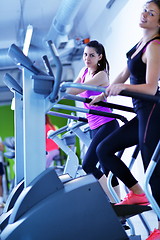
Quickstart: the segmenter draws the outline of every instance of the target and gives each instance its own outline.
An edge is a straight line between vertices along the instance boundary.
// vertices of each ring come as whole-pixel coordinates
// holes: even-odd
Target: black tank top
[[[160,39],[160,37],[155,37],[146,43],[144,47],[142,48],[138,54],[136,54],[131,60],[131,57],[136,50],[138,43],[129,51],[126,55],[128,59],[128,61],[127,62],[130,73],[130,84],[142,84],[146,83],[146,65],[142,60],[142,56],[144,52],[145,49],[150,42],[156,39]],[[135,99],[133,99],[133,103],[135,108],[140,107],[142,101]]]

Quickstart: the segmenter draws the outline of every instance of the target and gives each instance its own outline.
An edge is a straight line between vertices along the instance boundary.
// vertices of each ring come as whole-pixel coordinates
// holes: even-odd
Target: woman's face
[[[102,55],[98,55],[98,54],[94,48],[86,46],[83,53],[83,59],[86,66],[90,68],[97,68],[98,61],[102,58]]]
[[[153,2],[149,3],[145,5],[141,14],[140,21],[139,25],[141,25],[139,26],[145,29],[155,29],[159,27],[160,27],[160,10],[158,6]]]

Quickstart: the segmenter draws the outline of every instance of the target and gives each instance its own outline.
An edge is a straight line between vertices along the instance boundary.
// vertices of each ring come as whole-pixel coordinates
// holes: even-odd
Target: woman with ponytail
[[[107,185],[107,178],[109,171],[108,169],[101,169],[97,167],[98,159],[96,152],[96,148],[99,143],[103,141],[106,137],[119,127],[117,119],[100,116],[90,114],[86,114],[91,131],[92,141],[84,157],[82,166],[84,171],[88,174],[93,174],[95,178],[99,181],[103,189],[109,198],[111,202],[115,202],[114,201],[108,190]],[[105,50],[102,44],[95,40],[91,41],[85,46],[83,54],[83,60],[86,66],[82,68],[79,74],[74,83],[78,83],[96,86],[108,87],[109,83],[109,64],[106,58]],[[99,95],[99,92],[75,88],[69,88],[66,93],[75,95],[79,94],[85,98],[89,98],[90,96],[94,96]],[[91,106],[84,102],[84,108],[91,109],[111,113],[111,109],[105,107],[97,106]],[[114,176],[112,180],[112,185],[120,198],[119,185],[117,179]]]

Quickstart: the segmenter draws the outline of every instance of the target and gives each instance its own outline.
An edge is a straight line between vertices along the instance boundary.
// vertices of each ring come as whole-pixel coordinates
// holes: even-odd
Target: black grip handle
[[[114,108],[115,109],[129,112],[133,112],[134,114],[134,109],[130,107],[120,105],[112,103],[100,101],[100,102],[95,103],[94,105],[96,105],[104,107]],[[85,103],[90,103],[92,99],[88,98],[85,98]]]
[[[132,92],[126,90],[122,90],[119,95],[124,96],[135,98],[151,102],[155,102],[160,103],[160,96],[151,95],[142,93]]]
[[[128,107],[126,106],[120,105],[113,103],[105,102],[101,101],[96,103],[93,105],[97,105],[99,106],[111,108],[115,109],[129,112],[133,112],[134,114],[134,109],[132,107]],[[79,101],[82,102],[86,103],[90,103],[92,99],[88,98],[84,98],[76,95],[69,94],[65,94],[64,97],[65,98],[71,100]]]

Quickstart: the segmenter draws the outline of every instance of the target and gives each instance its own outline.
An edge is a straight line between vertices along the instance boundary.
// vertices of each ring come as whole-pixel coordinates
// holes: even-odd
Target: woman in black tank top
[[[97,152],[101,165],[105,168],[109,168],[130,190],[129,194],[126,197],[120,204],[139,204],[148,205],[149,203],[143,190],[126,165],[116,156],[116,152],[128,147],[139,144],[144,167],[146,171],[154,151],[160,139],[160,104],[143,101],[139,99],[133,99],[133,105],[136,113],[136,117],[118,129],[104,141],[98,145]],[[160,0],[151,0],[146,3],[142,12],[139,25],[143,30],[143,37],[127,54],[127,66],[116,78],[113,82],[106,90],[105,95],[108,96],[117,96],[122,90],[126,90],[134,92],[160,96],[160,92],[158,90],[158,82],[160,79]],[[150,184],[153,196],[159,207],[160,205],[160,189],[159,185],[160,181],[160,160],[151,176]],[[155,240],[160,239],[160,219],[158,219],[158,226],[147,239],[148,240],[154,239]],[[104,96],[103,92],[102,94],[94,98],[90,104],[101,101]],[[130,84],[125,83],[129,77],[130,79]]]

